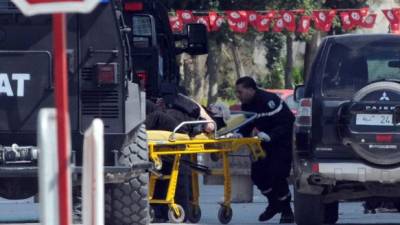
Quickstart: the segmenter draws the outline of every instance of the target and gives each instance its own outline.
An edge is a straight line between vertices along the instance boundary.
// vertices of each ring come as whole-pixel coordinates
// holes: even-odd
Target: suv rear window
[[[400,79],[400,43],[391,41],[363,41],[355,43],[356,42],[348,40],[334,43],[330,48],[322,77],[322,92],[325,97],[336,97],[349,99],[360,89],[370,82],[383,79]]]

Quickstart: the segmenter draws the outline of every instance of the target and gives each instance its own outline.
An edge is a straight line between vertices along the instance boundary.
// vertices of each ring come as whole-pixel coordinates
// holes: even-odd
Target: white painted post
[[[52,108],[47,108],[45,109],[41,109],[39,113],[38,128],[38,146],[40,153],[38,161],[39,161],[39,187],[40,209],[40,219],[42,225],[59,225],[59,204],[58,181],[58,171],[59,173],[58,164],[57,137],[56,124],[56,110]]]
[[[82,186],[82,207],[83,225],[104,225],[104,176],[103,172],[104,158],[104,126],[102,120],[96,118],[84,135],[83,158],[82,173],[83,171]]]

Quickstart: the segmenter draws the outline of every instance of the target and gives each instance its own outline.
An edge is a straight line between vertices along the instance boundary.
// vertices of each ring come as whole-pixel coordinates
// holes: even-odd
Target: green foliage
[[[304,71],[303,67],[294,67],[292,71],[293,79],[294,84],[296,85],[304,83],[303,77],[304,77],[303,73]]]
[[[218,96],[222,99],[234,99],[235,97],[235,88],[234,81],[229,79],[223,79],[219,85],[218,92]]]
[[[223,11],[224,10],[238,10],[236,9],[251,10],[280,9],[305,9],[304,15],[312,15],[312,10],[324,8],[360,8],[367,5],[367,0],[273,0],[181,0],[163,0],[169,9],[211,10]],[[255,32],[253,28],[249,27],[249,32],[242,34],[233,33],[225,22],[220,31],[209,33],[210,40],[214,40],[217,45],[228,44],[232,43],[243,48],[241,54],[250,54],[246,50],[247,43],[253,43],[256,37],[262,35],[262,39],[267,50],[266,55],[266,66],[269,72],[260,82],[263,87],[272,88],[283,88],[284,66],[285,62],[282,58],[282,54],[284,47],[286,30],[282,33],[275,33],[271,32],[259,33]],[[225,64],[219,68],[219,87],[218,95],[223,99],[234,99],[234,71]],[[299,33],[295,33],[294,37],[296,41],[310,41],[312,36],[316,31],[312,26],[310,30],[307,34]],[[302,83],[303,74],[303,69],[294,67],[292,71],[293,77],[294,84]],[[333,29],[329,34],[340,34],[346,32],[341,29],[339,17],[334,20]]]
[[[360,8],[368,6],[367,4],[367,0],[348,0],[344,1],[338,0],[328,0],[322,4],[323,8],[340,9],[356,8]],[[348,32],[348,31],[343,30],[341,26],[340,17],[337,16],[334,21],[333,24],[331,31],[328,33],[329,35],[338,34],[342,34]]]
[[[269,76],[265,77],[265,78],[260,80],[259,85],[264,88],[278,89],[282,89],[284,86],[284,60],[283,58],[279,58],[272,66]]]
[[[275,64],[280,61],[281,56],[281,52],[284,45],[284,38],[285,38],[283,34],[279,33],[278,33],[269,32],[264,34],[263,39],[264,42],[267,49],[266,60],[267,58],[267,65],[266,65],[268,69],[272,70]]]

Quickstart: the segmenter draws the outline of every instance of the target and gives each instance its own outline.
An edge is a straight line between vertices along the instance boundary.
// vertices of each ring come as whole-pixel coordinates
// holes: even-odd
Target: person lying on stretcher
[[[218,129],[226,125],[225,121],[229,119],[230,115],[229,108],[221,103],[213,104],[207,109],[188,97],[182,94],[178,94],[171,98],[167,97],[158,99],[154,102],[147,100],[146,105],[146,118],[145,122],[147,130],[160,130],[173,131],[180,123],[187,121],[194,121],[201,120],[214,121],[215,123],[210,123],[195,125],[197,126],[189,125],[183,126],[178,132],[187,134],[192,137],[203,132],[208,133],[212,133],[214,129]],[[217,127],[214,127],[216,123]]]
[[[205,120],[210,121],[214,120],[216,124],[212,123],[200,124],[197,126],[183,126],[178,132],[188,134],[191,138],[200,133],[212,133],[216,129],[215,124],[219,127],[225,126],[223,115],[225,119],[229,118],[230,114],[228,107],[221,104],[216,104],[212,105],[207,109],[202,107],[198,103],[184,95],[179,94],[174,96],[167,96],[163,98],[156,99],[154,102],[149,100],[146,103],[146,120],[145,122],[147,130],[158,130],[173,131],[181,123],[187,121]],[[183,207],[187,215],[189,214],[191,194],[189,190],[189,182],[191,174],[190,169],[183,164],[180,167],[175,202]],[[168,220],[168,207],[164,204],[151,204],[154,211],[154,215],[153,222],[164,222]],[[157,180],[154,189],[154,199],[164,199],[169,185],[168,180]],[[160,173],[165,174],[170,174],[172,166],[171,159],[167,156],[163,156],[162,160],[163,167]],[[187,155],[181,157],[187,161],[189,156]]]

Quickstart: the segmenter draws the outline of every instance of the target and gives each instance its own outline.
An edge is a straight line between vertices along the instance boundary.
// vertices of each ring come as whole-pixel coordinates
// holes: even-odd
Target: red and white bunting
[[[176,10],[176,15],[182,20],[184,24],[191,23],[194,21],[194,17],[192,11],[186,10]]]
[[[366,16],[360,26],[364,28],[366,28],[370,29],[374,27],[377,16],[377,14],[370,14]]]
[[[285,27],[284,22],[282,17],[277,18],[274,22],[273,31],[274,32],[282,32],[282,31],[284,28]]]
[[[357,26],[361,24],[363,20],[363,16],[362,15],[361,10],[351,10],[350,13],[350,19],[353,25]]]
[[[227,16],[228,24],[230,28],[233,32],[243,33],[247,32],[248,28],[248,16],[247,11],[240,10],[242,11],[226,11],[225,13]]]
[[[382,11],[385,16],[391,25],[392,24],[396,23],[398,22],[398,18],[399,17],[395,16],[395,10],[393,9],[383,9]]]
[[[276,13],[275,11],[268,11],[266,14],[266,16],[270,18],[271,19],[273,19],[275,17]]]
[[[239,11],[225,11],[225,14],[228,20],[230,20],[235,23],[239,22],[243,20],[245,17],[247,20],[248,14],[247,16],[247,11],[241,10]]]
[[[386,9],[382,10],[382,11],[389,22],[390,26],[390,32],[392,33],[399,34],[400,32],[399,26],[400,22],[400,9],[398,8],[395,8],[391,9]]]
[[[315,23],[315,28],[322,31],[326,32],[330,31],[333,20],[336,14],[336,10],[315,10],[317,11],[313,11],[313,19]]]
[[[210,11],[206,16],[198,11],[199,16],[195,16],[196,13],[189,10],[176,10],[176,17],[170,17],[170,23],[174,32],[181,32],[185,24],[193,22],[202,23],[206,25],[208,31],[218,31],[223,23],[227,22],[230,29],[234,32],[242,33],[247,32],[249,24],[255,29],[260,32],[265,32],[270,30],[272,23],[272,30],[275,32],[281,32],[285,29],[290,32],[296,32],[304,33],[308,32],[312,25],[311,21],[314,21],[314,28],[321,31],[327,32],[331,30],[332,24],[337,12],[340,11],[339,15],[343,30],[350,30],[358,27],[367,28],[373,28],[376,20],[376,14],[369,14],[369,8],[363,8],[359,9],[338,9],[337,11],[333,9],[313,10],[312,16],[304,15],[305,11],[301,9],[293,10],[269,11],[262,13],[252,10],[232,10],[226,11],[222,14],[215,11]],[[392,26],[391,30],[396,30],[399,25],[392,25],[393,24],[400,24],[400,8],[382,10],[388,20]],[[299,17],[296,25],[296,17]]]
[[[196,23],[204,24],[205,25],[208,32],[210,32],[210,24],[209,17],[207,16],[197,16],[196,19]]]
[[[295,22],[295,18],[294,14],[290,11],[282,11],[281,14],[283,20],[284,26],[288,31],[293,32],[294,32],[296,27]]]
[[[182,20],[177,16],[170,16],[169,19],[170,26],[173,32],[181,32],[183,31],[183,27],[184,25]]]
[[[209,12],[209,19],[210,31],[218,31],[222,25],[224,21],[224,18],[222,16],[218,15],[218,13],[214,11],[210,11],[212,12]]]
[[[390,32],[396,34],[400,34],[400,24],[398,23],[391,23],[390,26]]]
[[[254,27],[256,27],[257,23],[257,19],[258,15],[256,11],[247,11],[248,16],[248,20],[250,24]]]
[[[340,16],[342,27],[342,29],[346,31],[349,30],[353,29],[355,26],[355,25],[351,19],[350,16],[351,18],[350,12],[343,11],[345,12],[340,12]]]
[[[297,32],[302,33],[308,33],[310,29],[311,25],[311,16],[302,16],[299,21],[299,23],[297,27]]]
[[[255,28],[258,32],[265,32],[269,31],[270,26],[272,18],[269,17],[271,16],[265,15],[258,15]]]
[[[243,20],[237,23],[236,22],[236,27],[234,29],[235,32],[242,33],[246,33],[248,29],[248,23],[247,19],[243,19]]]

